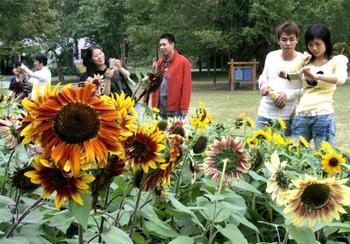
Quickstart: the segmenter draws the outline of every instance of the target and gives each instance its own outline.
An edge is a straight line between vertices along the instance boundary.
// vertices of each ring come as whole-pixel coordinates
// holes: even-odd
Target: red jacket
[[[190,102],[191,94],[191,65],[188,59],[182,55],[175,51],[171,60],[167,68],[167,75],[168,79],[167,90],[167,106],[168,112],[177,112],[181,110],[188,110]],[[152,95],[152,107],[158,107],[159,103],[159,94],[160,86]]]

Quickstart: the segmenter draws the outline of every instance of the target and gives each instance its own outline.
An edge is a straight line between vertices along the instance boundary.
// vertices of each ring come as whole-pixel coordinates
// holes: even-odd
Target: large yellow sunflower
[[[99,167],[104,167],[107,160],[108,151],[122,154],[122,147],[118,140],[119,132],[117,128],[116,118],[117,112],[113,106],[104,102],[98,97],[93,95],[94,84],[88,84],[84,87],[74,88],[66,85],[62,90],[55,95],[51,95],[42,103],[36,104],[32,107],[27,107],[31,121],[22,131],[22,135],[27,137],[26,143],[31,137],[38,138],[39,142],[44,149],[44,154],[46,158],[52,158],[58,167],[67,171],[71,171],[73,175],[78,174],[80,170],[80,165],[83,161],[89,163],[96,161]]]
[[[164,134],[158,128],[155,123],[155,125],[149,128],[143,125],[131,136],[126,140],[125,144],[125,148],[126,156],[129,160],[133,167],[135,171],[139,169],[140,166],[145,173],[148,173],[149,168],[156,169],[159,163],[165,162],[165,159],[159,154],[165,147],[163,143],[165,139]]]
[[[332,151],[331,152],[327,154],[322,157],[322,163],[321,163],[323,168],[328,174],[332,175],[337,173],[341,171],[341,165],[345,163],[346,160],[345,159],[343,156],[343,155],[336,153],[338,152]]]
[[[29,177],[32,183],[37,184],[41,184],[43,188],[43,193],[42,197],[45,199],[51,194],[56,191],[57,194],[54,203],[58,211],[65,200],[73,199],[77,203],[80,205],[83,205],[83,201],[81,197],[80,198],[80,193],[89,193],[89,187],[88,183],[92,182],[94,179],[94,177],[90,175],[84,174],[81,172],[74,176],[69,175],[61,169],[57,168],[53,163],[45,159],[35,155],[33,165],[35,170],[25,172],[25,176]]]
[[[285,214],[290,217],[293,224],[300,226],[307,222],[310,229],[317,223],[321,223],[328,226],[334,218],[338,220],[340,219],[339,213],[346,213],[342,205],[350,206],[350,188],[344,185],[348,179],[338,180],[334,179],[336,178],[320,179],[306,175],[304,179],[300,179],[292,181],[296,188],[297,189],[289,190],[284,193],[286,207],[283,212]]]

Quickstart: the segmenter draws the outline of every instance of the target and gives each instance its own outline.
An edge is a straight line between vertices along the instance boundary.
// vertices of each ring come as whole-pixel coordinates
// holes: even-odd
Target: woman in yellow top
[[[296,109],[296,115],[292,125],[292,137],[298,141],[301,135],[308,141],[314,140],[315,148],[318,149],[322,141],[327,141],[332,144],[335,137],[335,125],[333,104],[333,95],[337,85],[345,83],[347,76],[347,67],[348,59],[343,55],[332,56],[332,46],[330,32],[328,28],[322,24],[314,24],[309,26],[305,34],[305,42],[308,51],[311,55],[310,63],[305,66],[302,70],[305,86],[300,101]]]

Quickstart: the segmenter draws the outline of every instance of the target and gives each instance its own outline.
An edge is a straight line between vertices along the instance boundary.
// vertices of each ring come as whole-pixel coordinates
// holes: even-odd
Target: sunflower
[[[250,146],[254,146],[258,144],[258,140],[256,138],[248,137],[246,139],[246,143]]]
[[[107,96],[103,96],[102,99],[105,102],[114,106],[117,113],[116,119],[117,121],[117,127],[120,131],[120,135],[125,139],[133,134],[133,132],[137,130],[137,127],[135,123],[137,120],[137,113],[134,107],[134,102],[130,97],[126,96],[124,92],[123,91],[120,95],[116,94],[111,97]]]
[[[179,135],[183,137],[185,137],[186,133],[184,127],[184,122],[181,120],[175,118],[173,119],[169,119],[169,123],[170,123],[169,127],[167,131],[170,134]]]
[[[142,170],[146,173],[148,172],[149,168],[156,169],[157,167],[157,163],[161,163],[166,160],[158,154],[166,147],[162,143],[165,139],[163,134],[156,125],[148,128],[142,125],[136,132],[126,140],[125,145],[126,157],[128,158],[134,169],[134,171],[137,171],[141,165]]]
[[[260,129],[256,130],[253,134],[252,139],[255,139],[259,141],[259,140],[263,140],[267,142],[269,142],[271,139],[271,133],[272,135],[271,129],[272,128],[268,127],[265,129]]]
[[[247,125],[252,128],[255,128],[255,123],[251,117],[247,117],[246,120]]]
[[[299,136],[299,146],[302,146],[306,148],[309,148],[310,146],[309,142],[302,136]]]
[[[343,155],[336,153],[338,152],[333,151],[327,154],[322,157],[322,163],[321,163],[323,168],[328,174],[332,175],[337,173],[341,171],[341,165],[345,163],[346,160],[345,159],[343,156]]]
[[[0,133],[2,136],[3,137],[5,146],[9,148],[10,149],[14,149],[19,143],[19,134],[17,130],[17,129],[19,126],[17,123],[10,118],[8,117],[7,117],[3,119],[0,119]]]
[[[36,103],[24,102],[25,106],[29,113],[29,124],[22,130],[21,134],[26,138],[24,142],[28,142],[32,139],[38,139],[39,144],[44,148],[45,157],[52,158],[55,163],[58,167],[67,171],[71,171],[73,175],[78,174],[80,170],[81,162],[91,163],[96,160],[98,167],[104,167],[107,160],[107,156],[109,151],[121,154],[124,153],[122,147],[118,140],[119,132],[115,120],[117,113],[113,106],[105,103],[98,97],[93,95],[94,84],[88,84],[84,87],[74,88],[70,86],[66,86],[56,95],[51,95],[42,103]],[[41,99],[39,95],[36,99]]]
[[[284,120],[280,118],[277,118],[277,120],[278,128],[282,130],[286,130],[287,128],[286,124]]]
[[[342,205],[350,206],[350,188],[344,185],[348,179],[336,180],[334,177],[326,179],[319,179],[306,175],[304,179],[300,179],[292,181],[296,188],[296,189],[286,191],[284,194],[285,198],[286,207],[283,212],[286,215],[291,217],[291,222],[296,225],[300,226],[304,224],[304,222],[308,222],[309,227],[311,228],[317,223],[321,223],[328,226],[334,218],[338,220],[340,219],[339,213],[346,213]]]
[[[234,122],[236,129],[237,129],[243,125],[243,122],[245,115],[246,117],[246,113],[244,112],[242,112],[237,119],[236,118]]]
[[[190,119],[191,126],[196,130],[202,131],[203,130],[207,128],[212,122],[212,115],[208,114],[206,110],[205,105],[202,103],[200,103],[198,108],[195,113]]]
[[[268,179],[267,184],[266,191],[267,193],[271,193],[271,198],[279,205],[283,205],[283,197],[282,193],[286,191],[288,189],[289,181],[288,177],[284,174],[284,169],[286,165],[286,161],[280,162],[279,156],[278,155],[276,151],[271,155],[271,162],[266,162],[265,165],[268,170],[272,173],[272,176]]]
[[[321,150],[315,152],[315,155],[322,158],[324,156],[335,151],[332,147],[328,141],[322,141],[321,146]]]
[[[274,143],[274,144],[278,145],[285,146],[286,142],[284,138],[281,134],[277,133],[274,133],[272,136],[272,140]]]
[[[150,172],[146,177],[145,183],[144,184],[144,188],[150,191],[155,189],[155,187],[162,188],[164,188],[165,185],[170,184],[170,178],[171,174],[175,168],[180,156],[181,156],[181,145],[183,140],[181,136],[177,135],[173,135],[169,137],[169,151],[167,154],[165,162],[160,164],[160,168],[155,171]]]
[[[204,162],[204,171],[205,175],[209,176],[215,182],[219,183],[221,176],[223,168],[224,162],[226,159],[227,163],[226,169],[224,175],[224,182],[225,186],[229,186],[231,183],[233,177],[240,179],[243,173],[247,173],[251,166],[247,152],[243,148],[244,143],[242,141],[236,140],[229,136],[228,137],[222,138],[221,141],[217,141],[211,145],[211,149],[208,153],[208,155]]]
[[[36,170],[27,171],[24,175],[30,178],[31,182],[35,184],[41,184],[43,187],[43,193],[42,197],[45,199],[51,194],[56,191],[56,197],[54,201],[57,210],[59,210],[62,204],[66,200],[72,199],[80,205],[83,205],[83,201],[79,193],[89,193],[89,185],[94,179],[94,177],[90,175],[84,174],[80,172],[74,176],[71,176],[61,169],[56,167],[54,163],[38,156],[35,156],[34,159],[33,166]]]

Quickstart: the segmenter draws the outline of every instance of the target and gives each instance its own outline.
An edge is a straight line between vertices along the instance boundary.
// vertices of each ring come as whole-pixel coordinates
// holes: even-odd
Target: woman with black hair
[[[102,75],[105,83],[103,88],[102,93],[108,95],[112,93],[116,93],[119,94],[123,91],[127,96],[132,96],[132,91],[128,85],[127,80],[130,76],[130,72],[126,68],[122,66],[121,61],[117,59],[111,59],[111,65],[108,60],[107,60],[103,51],[100,47],[94,46],[90,46],[86,51],[85,55],[83,59],[83,63],[86,68],[86,72],[80,76],[80,81],[84,82],[90,77],[94,77],[94,75]]]
[[[347,76],[347,68],[348,58],[343,55],[332,56],[332,45],[330,31],[324,24],[314,24],[309,26],[305,34],[305,43],[308,51],[311,55],[310,63],[305,66],[302,70],[304,85],[304,91],[296,110],[296,115],[292,125],[292,137],[298,141],[302,135],[307,141],[314,140],[315,148],[318,149],[323,141],[328,141],[331,145],[334,141],[335,135],[335,126],[333,102],[333,95],[337,85],[345,83]]]

